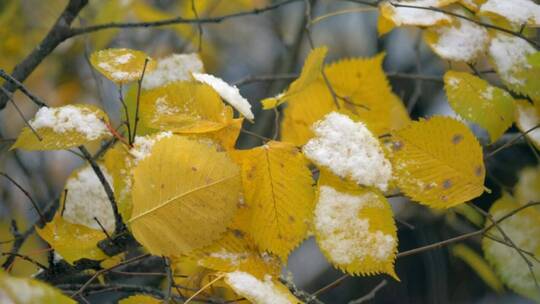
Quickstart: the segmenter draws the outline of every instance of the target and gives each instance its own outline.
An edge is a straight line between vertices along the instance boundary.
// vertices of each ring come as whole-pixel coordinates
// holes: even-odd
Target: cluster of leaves
[[[326,47],[315,48],[309,54],[298,78],[281,94],[260,101],[266,110],[284,107],[280,141],[268,138],[263,145],[245,151],[234,148],[245,118],[253,119],[249,104],[237,90],[213,75],[204,74],[198,56],[190,55],[177,60],[171,72],[168,59],[154,59],[139,50],[107,49],[92,54],[91,64],[116,85],[132,85],[136,96],[123,105],[125,122],[119,131],[110,124],[107,114],[94,106],[80,105],[41,109],[20,135],[12,148],[32,150],[68,149],[106,139],[114,143],[97,161],[97,167],[88,165],[74,172],[67,182],[62,203],[51,222],[36,231],[70,265],[84,258],[101,262],[103,268],[119,264],[125,255],[108,256],[97,244],[114,233],[131,233],[147,252],[170,259],[176,283],[199,288],[207,282],[218,287],[205,292],[232,300],[240,296],[256,303],[266,303],[270,297],[284,303],[300,302],[279,279],[281,269],[294,249],[311,234],[330,263],[350,275],[387,274],[399,280],[394,268],[398,243],[395,221],[387,197],[400,193],[421,204],[437,209],[449,209],[469,201],[483,194],[485,173],[483,148],[464,120],[477,124],[488,132],[491,142],[498,140],[514,122],[539,147],[537,132],[527,132],[540,121],[539,55],[526,38],[527,27],[539,25],[534,16],[520,16],[521,23],[488,5],[493,1],[423,0],[380,4],[379,33],[384,34],[397,26],[424,26],[426,42],[445,60],[472,65],[487,55],[505,87],[498,87],[467,71],[451,70],[443,76],[449,104],[462,119],[440,116],[412,121],[399,97],[394,94],[382,69],[383,53],[371,58],[347,58],[325,65]],[[540,272],[538,265],[530,267],[509,248],[492,239],[513,239],[517,247],[538,258],[540,210],[528,208],[500,224],[503,231],[483,240],[485,255],[505,283],[516,292],[540,301],[533,278]],[[490,216],[496,222],[526,203],[539,200],[539,168],[523,171],[522,183],[517,185],[514,199],[507,193],[491,207]],[[471,260],[484,260],[457,246],[455,253]],[[142,295],[123,299],[126,304],[153,301]],[[29,280],[16,284],[34,284],[43,290],[38,296],[49,297],[49,288]],[[472,39],[466,35],[473,30],[481,33]],[[524,26],[523,34],[508,34]],[[487,22],[495,28],[487,29],[478,22]],[[70,300],[56,293],[57,302]],[[102,172],[100,180],[92,173]]]

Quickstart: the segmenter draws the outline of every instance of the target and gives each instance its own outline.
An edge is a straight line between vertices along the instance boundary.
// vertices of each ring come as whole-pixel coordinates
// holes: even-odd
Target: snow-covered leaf
[[[514,187],[515,201],[520,204],[525,204],[531,202],[540,202],[540,165],[534,166],[526,167],[521,170],[518,174],[518,180]],[[536,209],[540,210],[540,208]]]
[[[93,52],[90,58],[91,65],[110,80],[118,84],[122,84],[137,80],[141,78],[143,71],[150,72],[155,68],[156,63],[143,52],[140,51],[122,48],[113,48]],[[146,69],[144,68],[146,59],[147,61]]]
[[[303,303],[290,292],[286,286],[270,276],[268,276],[261,280],[246,272],[238,271],[228,273],[225,277],[225,282],[239,295],[245,298],[254,304],[298,304]]]
[[[152,71],[145,74],[142,84],[143,89],[148,90],[157,88],[173,82],[182,81],[188,81],[192,80],[192,73],[200,73],[204,72],[204,66],[198,54],[194,53],[188,54],[173,54],[167,57],[163,58],[157,60],[157,64],[155,70]]]
[[[540,5],[530,0],[487,0],[480,8],[480,13],[488,15],[493,14],[503,17],[518,28],[526,24],[532,26],[540,26]]]
[[[397,26],[430,26],[448,23],[452,20],[450,16],[443,13],[427,9],[416,8],[421,7],[427,8],[434,7],[438,8],[455,2],[455,0],[407,0],[396,2],[399,4],[414,7],[403,7],[395,6],[389,1],[383,2],[380,6],[381,18],[384,18],[391,22]]]
[[[516,116],[515,118],[516,124],[520,131],[524,133],[527,132],[526,136],[534,145],[538,149],[540,149],[540,127],[536,126],[540,125],[540,101],[534,103],[534,105],[525,100],[516,100]],[[534,129],[536,127],[538,128]]]

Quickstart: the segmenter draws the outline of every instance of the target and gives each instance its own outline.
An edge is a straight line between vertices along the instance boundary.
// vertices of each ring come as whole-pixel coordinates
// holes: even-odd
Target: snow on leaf
[[[262,280],[246,272],[238,271],[228,273],[225,277],[225,282],[239,295],[245,298],[254,304],[298,304],[302,302],[292,295],[288,288],[270,276],[268,276]]]
[[[510,246],[495,241],[485,236],[482,240],[482,247],[487,260],[492,264],[503,282],[516,293],[534,300],[537,302],[540,301],[540,292],[535,284],[535,280],[532,275],[526,263],[520,255],[516,253],[515,249]],[[534,208],[527,208],[522,210],[501,222],[498,225],[513,242],[517,248],[533,253],[536,259],[540,258],[540,253],[538,250],[540,247],[540,212]],[[520,206],[510,195],[506,193],[492,205],[489,212],[495,220],[499,219]],[[531,259],[533,272],[536,278],[540,277],[540,264]],[[492,237],[499,239],[504,239],[498,229],[492,229],[488,231]],[[486,221],[486,225],[490,225],[491,221]]]
[[[282,260],[286,260],[289,253],[306,237],[313,205],[314,191],[312,186],[313,182],[307,161],[298,149],[292,144],[272,141],[261,147],[243,151],[242,166],[242,179],[246,209],[249,214],[249,220],[246,224],[245,230],[251,235],[255,242],[262,250],[266,250],[279,256]]]
[[[0,302],[7,304],[25,304],[44,303],[67,304],[75,304],[75,301],[62,293],[62,291],[45,283],[34,279],[14,277],[3,271],[0,271]]]
[[[430,26],[452,22],[450,16],[443,13],[431,10],[415,8],[416,7],[426,7],[424,8],[434,7],[439,8],[454,2],[453,0],[410,0],[408,1],[399,1],[397,4],[409,6],[416,6],[414,7],[404,7],[394,6],[392,2],[386,1],[381,4],[380,7],[381,16],[389,20],[397,26]]]
[[[537,127],[540,123],[540,100],[533,105],[525,100],[516,100],[516,116],[515,118],[517,126],[521,132],[527,132],[526,137],[535,145],[537,149],[540,149],[540,127],[533,130],[533,128]]]
[[[528,61],[528,57],[536,53],[536,49],[526,41],[518,37],[511,36],[501,33],[497,33],[492,39],[489,48],[489,55],[499,76],[500,76],[505,85],[515,92],[521,94],[525,94],[529,96],[533,99],[540,99],[540,77],[537,76],[540,74],[540,67],[531,65]]]
[[[192,73],[193,77],[197,80],[210,86],[227,102],[231,105],[246,118],[249,120],[253,120],[254,116],[251,110],[251,104],[242,96],[236,86],[231,86],[221,79],[212,75],[201,73]]]
[[[374,188],[361,188],[351,183],[348,184],[327,172],[323,171],[320,175],[317,202],[314,214],[314,228],[317,242],[322,251],[331,263],[338,268],[354,275],[367,275],[379,273],[386,273],[397,279],[393,266],[396,257],[397,247],[397,238],[396,229],[391,208],[385,197]]]
[[[142,136],[136,136],[134,141],[133,146],[129,151],[129,153],[133,158],[133,166],[138,164],[138,163],[151,155],[154,145],[158,142],[166,138],[170,138],[173,134],[168,131],[163,132],[150,135]]]
[[[261,101],[264,109],[271,109],[287,101],[294,95],[299,93],[305,89],[311,84],[321,77],[321,70],[322,72],[325,57],[328,51],[327,47],[323,46],[314,49],[310,52],[305,61],[300,76],[290,84],[289,88],[284,92],[275,97],[265,99]]]
[[[155,67],[155,62],[143,52],[139,51],[122,48],[113,48],[93,52],[90,58],[91,65],[110,80],[118,84],[124,84],[141,78],[144,68],[145,60],[149,60],[147,64],[145,72],[151,72]]]
[[[215,241],[231,222],[236,211],[240,188],[240,176],[238,167],[232,162],[226,153],[217,151],[217,147],[210,143],[173,135],[154,144],[150,155],[138,163],[134,170],[133,201],[132,217],[128,221],[134,236],[148,251],[154,254],[167,256],[184,254],[210,244]]]
[[[480,14],[494,14],[503,17],[511,23],[519,27],[520,26],[527,24],[531,26],[540,26],[540,6],[533,1],[529,0],[514,0],[510,1],[506,0],[487,0],[480,8]]]
[[[492,142],[496,141],[512,124],[514,119],[514,99],[505,91],[499,88],[492,86],[486,81],[478,77],[468,73],[452,71],[448,71],[444,76],[445,85],[444,87],[451,107],[463,118],[476,123],[488,131]]]
[[[232,109],[224,105],[219,96],[211,87],[205,84],[194,82],[181,81],[172,83],[153,89],[144,92],[141,97],[141,120],[147,125],[153,128],[171,131],[177,133],[202,133],[214,131],[224,128],[232,119]]]
[[[182,81],[188,81],[192,80],[192,73],[199,73],[204,72],[204,66],[198,54],[194,53],[188,54],[173,54],[167,57],[157,60],[157,65],[155,70],[145,74],[142,84],[143,89],[148,90],[157,88],[173,82]]]
[[[392,162],[397,183],[400,189],[408,196],[414,200],[434,208],[449,208],[467,201],[481,195],[484,190],[485,171],[481,146],[466,125],[452,118],[440,116],[436,116],[426,120],[420,120],[392,134]]]
[[[318,165],[328,169],[335,174],[343,178],[349,178],[361,185],[377,187],[385,192],[392,174],[392,167],[390,163],[386,158],[378,139],[372,134],[362,122],[355,123],[348,116],[335,112],[326,115],[324,119],[314,124],[313,129],[316,137],[312,139],[303,147],[303,151],[307,158],[313,161]]]
[[[515,201],[520,204],[526,204],[530,202],[540,202],[540,164],[535,167],[526,167],[518,173],[518,180],[514,187]],[[540,208],[536,209],[540,210]]]
[[[380,54],[372,58],[354,58],[340,60],[325,67],[325,72],[336,93],[348,101],[338,100],[340,107],[340,111],[349,113],[352,119],[364,122],[373,133],[380,135],[402,127],[407,124],[410,120],[401,100],[393,93],[382,67],[384,54]],[[284,111],[284,118],[282,122],[282,139],[299,145],[303,145],[314,136],[311,126],[317,121],[322,119],[325,115],[337,109],[332,97],[323,79],[319,79],[302,91],[291,97],[290,101]]]
[[[477,57],[483,53],[489,41],[488,33],[486,29],[472,22],[460,19],[455,19],[453,23],[445,25],[436,26],[428,28],[425,33],[425,37],[426,41],[436,54],[442,58],[448,60],[466,62],[473,62]]]
[[[100,109],[91,105],[78,104],[58,107],[42,107],[37,111],[33,119],[29,121],[30,124],[42,138],[41,142],[36,136],[28,127],[23,128],[12,148],[20,148],[28,150],[58,150],[71,148],[107,137],[111,135],[106,126],[108,119],[107,115]]]

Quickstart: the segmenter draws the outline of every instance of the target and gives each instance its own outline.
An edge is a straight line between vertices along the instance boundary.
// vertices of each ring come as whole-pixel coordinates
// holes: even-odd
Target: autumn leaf
[[[515,292],[536,301],[540,301],[540,293],[534,279],[533,274],[537,279],[540,275],[540,264],[533,262],[531,264],[533,273],[530,272],[527,262],[523,260],[522,256],[511,246],[494,241],[491,237],[499,239],[505,239],[498,229],[493,228],[489,231],[491,238],[483,237],[482,242],[482,247],[487,260],[492,264],[503,282]],[[538,250],[540,247],[540,212],[534,208],[526,208],[499,223],[498,227],[505,232],[506,236],[511,239],[517,248],[532,253],[536,259],[540,258],[540,254]],[[520,206],[509,194],[504,193],[503,196],[492,205],[489,211],[494,220],[498,220],[513,210],[517,210]],[[491,221],[486,221],[487,226],[491,225]]]
[[[488,0],[480,6],[480,15],[488,15],[486,16],[494,15],[502,17],[512,24],[518,29],[522,26],[527,25],[535,27],[540,26],[540,5],[530,0],[514,0],[510,2],[502,0]]]
[[[415,122],[403,129],[393,133],[392,142],[393,155],[392,160],[395,178],[400,189],[408,196],[414,200],[434,208],[448,208],[475,198],[483,193],[485,172],[481,146],[466,125],[452,118],[440,116],[436,116],[426,120],[422,120]]]
[[[386,273],[398,280],[394,268],[397,249],[397,233],[391,208],[385,197],[377,190],[373,188],[362,188],[352,183],[344,181],[326,171],[322,171],[318,183],[317,203],[314,214],[314,227],[317,243],[328,260],[336,267],[352,275],[368,275],[380,273]]]
[[[82,104],[50,108],[44,107],[40,108],[31,121],[29,121],[30,126],[37,132],[38,136],[28,127],[23,128],[16,141],[10,149],[20,148],[27,150],[55,150],[68,149],[99,140],[111,136],[107,127],[108,121],[107,115],[100,109],[92,105]]]
[[[492,142],[496,141],[512,124],[514,119],[514,99],[505,91],[499,88],[492,86],[486,81],[471,74],[462,72],[448,71],[444,75],[445,89],[450,104],[455,111],[463,118],[476,123],[488,131]]]
[[[526,134],[525,136],[532,142],[537,149],[540,149],[540,127],[538,127],[540,124],[540,101],[536,101],[534,105],[525,100],[517,100],[516,105],[515,118],[516,124],[520,131]]]
[[[284,92],[275,97],[262,100],[263,109],[269,109],[274,108],[290,99],[291,97],[307,88],[311,84],[321,77],[321,72],[323,68],[324,60],[328,50],[327,47],[323,46],[314,49],[310,52],[305,61],[300,76],[296,80],[292,82],[288,89]]]
[[[132,185],[132,176],[131,172],[133,165],[131,161],[131,156],[128,149],[125,144],[118,142],[111,148],[109,148],[103,157],[103,164],[112,181],[111,186],[113,190],[118,209],[123,219],[128,219],[131,217],[132,205],[131,189]]]
[[[532,202],[540,202],[540,165],[534,166],[524,168],[518,172],[518,182],[514,185],[513,192],[515,196],[515,202],[522,205]],[[536,208],[540,210],[540,208]]]
[[[225,152],[217,151],[216,146],[208,142],[187,139],[179,136],[172,136],[161,140],[154,144],[149,156],[140,161],[134,170],[133,201],[132,216],[128,222],[136,239],[150,252],[157,255],[178,255],[187,253],[194,249],[209,245],[218,238],[232,220],[238,204],[240,185],[240,176],[238,167],[231,161]]]
[[[74,304],[77,302],[63,294],[60,290],[40,281],[28,278],[20,278],[12,276],[3,271],[0,271],[0,297],[2,303],[11,304],[21,304],[44,303],[69,304]]]
[[[313,192],[311,172],[307,166],[307,161],[299,150],[293,144],[271,141],[265,145],[244,152],[242,166],[242,180],[245,203],[249,213],[250,220],[246,225],[245,229],[253,238],[256,244],[262,249],[274,253],[285,261],[288,255],[306,236],[313,206],[314,190]]]
[[[155,67],[155,62],[144,53],[145,52],[121,48],[115,49],[107,49],[94,52],[90,57],[90,61],[93,67],[101,73],[107,78],[117,84],[123,84],[140,79],[143,74],[143,71],[148,72],[152,71]],[[146,67],[144,62],[148,60]]]
[[[293,304],[303,303],[293,295],[286,286],[269,276],[261,280],[246,272],[236,271],[225,274],[225,281],[238,295],[245,298],[254,304],[272,304],[274,303]]]
[[[229,123],[232,118],[232,109],[224,105],[218,95],[207,85],[201,84],[194,82],[180,81],[182,82],[175,82],[153,89],[144,92],[141,97],[141,117],[143,122],[147,125],[154,128],[162,130],[168,130],[178,133],[204,133],[218,130],[225,127]]]
[[[384,1],[379,7],[381,16],[389,20],[397,26],[430,26],[449,23],[451,19],[448,15],[431,10],[414,8],[412,7],[404,7],[394,6],[392,2],[388,1]],[[428,8],[433,7],[439,8],[454,2],[456,0],[410,0],[408,1],[402,1],[398,3],[409,6],[424,7]]]

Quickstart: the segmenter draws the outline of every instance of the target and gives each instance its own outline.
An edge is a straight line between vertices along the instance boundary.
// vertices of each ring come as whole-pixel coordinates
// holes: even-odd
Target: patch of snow
[[[118,64],[126,64],[133,58],[134,58],[133,54],[129,53],[126,53],[126,54],[119,56],[115,58],[115,63]]]
[[[485,90],[480,93],[481,97],[487,100],[491,100],[490,101],[493,99],[494,87],[490,86]]]
[[[170,138],[173,134],[169,131],[165,131],[167,132],[162,132],[155,135],[140,136],[136,136],[133,144],[133,148],[130,149],[129,152],[134,158],[134,165],[138,164],[141,161],[150,155],[152,149],[155,143],[165,138]]]
[[[540,116],[537,111],[535,107],[531,105],[529,106],[525,106],[521,104],[517,104],[517,119],[516,123],[522,132],[527,132],[535,127],[540,124]],[[526,136],[538,147],[540,147],[540,128],[536,128],[536,129],[527,133]]]
[[[203,72],[204,68],[203,64],[199,57],[195,52],[190,54],[173,54],[168,57],[158,60],[156,69],[145,75],[142,85],[143,89],[147,90],[163,86],[169,83],[177,81],[188,81],[192,79],[191,74],[193,72]]]
[[[308,141],[302,150],[306,156],[317,164],[326,167],[335,174],[344,178],[350,178],[360,184],[368,186],[374,186],[385,192],[392,175],[392,169],[391,164],[386,158],[379,142],[362,122],[355,123],[348,116],[335,112],[326,115],[323,120],[316,122],[312,127],[316,137]]]
[[[525,80],[516,78],[514,74],[518,71],[529,68],[531,67],[527,61],[527,56],[536,52],[534,47],[524,40],[518,37],[514,37],[499,33],[492,40],[489,49],[489,53],[492,58],[501,78],[511,84],[518,85],[523,85]]]
[[[94,113],[86,109],[70,105],[53,108],[44,107],[40,108],[33,119],[29,122],[32,127],[37,130],[44,128],[50,128],[56,133],[63,133],[73,131],[83,134],[88,140],[95,140],[102,136],[110,133],[102,120]]]
[[[381,261],[385,261],[389,259],[394,252],[397,242],[394,237],[379,230],[376,231],[370,230],[370,223],[368,218],[360,218],[359,213],[363,208],[370,207],[382,207],[378,197],[373,193],[367,193],[360,195],[352,195],[345,193],[338,192],[334,188],[327,186],[321,186],[319,190],[319,199],[315,211],[314,224],[319,236],[318,242],[322,249],[330,255],[333,261],[339,264],[349,264],[355,261],[362,261],[368,257]]]
[[[235,86],[231,86],[221,79],[212,75],[200,73],[193,73],[193,77],[197,80],[210,86],[226,101],[230,104],[237,110],[245,117],[249,120],[253,120],[254,116],[251,110],[251,104],[243,97],[241,95],[237,87]]]
[[[435,29],[439,37],[438,41],[432,45],[435,52],[440,56],[445,59],[456,61],[470,62],[476,58],[481,53],[482,53],[489,40],[488,33],[486,29],[469,21],[464,20],[460,20],[458,26],[454,25],[442,26]]]
[[[530,0],[489,0],[480,7],[480,13],[493,13],[503,17],[512,23],[520,26],[528,23],[532,23],[536,25],[540,24],[540,5],[537,4]]]
[[[249,273],[238,271],[227,273],[226,278],[227,283],[240,295],[244,296],[251,302],[259,304],[287,304],[292,303],[289,299],[286,294],[279,290],[272,281],[270,276],[266,276],[264,280],[260,280]]]
[[[388,2],[384,3],[384,8],[389,10],[391,13],[391,20],[398,26],[404,25],[427,26],[431,26],[443,21],[451,22],[451,18],[447,15],[442,13],[430,10],[408,7],[397,7]],[[437,7],[441,6],[441,1],[437,0],[414,0],[410,1],[400,1],[397,3],[405,5],[430,8],[428,7]]]

